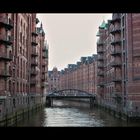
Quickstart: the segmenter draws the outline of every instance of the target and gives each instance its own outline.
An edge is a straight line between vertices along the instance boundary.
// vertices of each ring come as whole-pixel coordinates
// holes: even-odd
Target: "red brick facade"
[[[124,13],[113,13],[111,21],[109,19],[107,23],[103,22],[100,27],[99,25],[99,30],[97,36],[99,37],[97,43],[97,59],[96,59],[90,63],[90,57],[82,57],[80,62],[77,62],[77,64],[68,65],[68,67],[61,71],[60,78],[60,89],[67,89],[71,88],[80,89],[87,92],[92,93],[96,93],[97,95],[98,103],[101,105],[116,111],[116,112],[120,112],[125,114],[129,116],[135,116],[136,112],[140,114],[140,63],[139,65],[140,59],[140,13],[135,14],[131,13],[128,14]]]
[[[95,55],[94,55],[90,57],[81,57],[81,61],[76,64],[69,64],[68,67],[63,70],[61,70],[60,77],[60,90],[65,89],[79,89],[93,94],[94,92],[95,94],[97,93],[96,84],[96,80],[97,74],[96,70],[97,68],[97,64],[96,60],[97,56]]]
[[[48,46],[44,44],[45,34],[42,27],[37,27],[37,23],[40,21],[36,18],[36,14],[24,13],[1,13],[0,16],[0,72],[0,105],[6,104],[4,102],[10,105],[9,112],[12,107],[17,108],[24,107],[28,104],[40,103],[42,95],[46,92],[46,84],[47,80],[48,62]]]
[[[99,75],[98,76],[98,83],[97,81],[98,89],[98,96],[100,100],[100,104],[101,104],[118,112],[122,112],[128,115],[132,115],[137,113],[140,112],[140,69],[139,65],[140,55],[140,32],[139,34],[140,28],[140,14],[120,14],[114,13],[112,16],[112,20],[108,21],[108,23],[106,24],[102,24],[99,28],[98,37],[99,35],[99,41],[97,42],[98,64],[97,71],[102,71],[103,74]],[[103,60],[98,58],[103,57]],[[103,49],[100,51],[101,47]]]

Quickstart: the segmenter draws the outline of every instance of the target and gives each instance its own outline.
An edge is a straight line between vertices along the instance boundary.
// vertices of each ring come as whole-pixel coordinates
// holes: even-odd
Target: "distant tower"
[[[48,79],[49,83],[49,92],[52,92],[59,89],[59,83],[60,71],[58,71],[57,67],[53,67],[53,70],[51,71],[49,71],[49,75]]]
[[[103,22],[105,19],[105,15],[102,15]]]

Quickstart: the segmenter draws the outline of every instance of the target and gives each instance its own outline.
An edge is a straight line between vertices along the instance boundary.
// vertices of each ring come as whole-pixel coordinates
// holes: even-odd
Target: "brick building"
[[[139,62],[140,58],[140,32],[139,34],[140,26],[140,15],[139,13],[135,14],[131,13],[128,14],[124,13],[114,13],[112,16],[112,20],[109,20],[107,23],[103,22],[103,24],[99,27],[99,31],[97,35],[99,36],[99,39],[97,43],[98,63],[97,71],[101,71],[101,74],[98,74],[98,94],[100,98],[100,104],[118,112],[123,112],[121,113],[130,116],[135,116],[137,112],[139,115],[140,109],[140,66]],[[100,59],[98,58],[103,57]]]
[[[52,71],[48,71],[48,91],[49,93],[55,91],[55,90],[59,90],[59,86],[61,85],[59,85],[60,75],[60,71],[58,71],[58,70],[55,66]]]
[[[69,64],[68,67],[63,70],[61,70],[60,75],[60,82],[59,80],[60,85],[60,89],[78,89],[91,93],[97,93],[96,84],[97,70],[96,72],[97,67],[97,63],[96,58],[97,60],[97,55],[92,55],[94,56],[86,57],[81,57],[81,60],[79,61],[75,64]]]
[[[1,110],[11,112],[18,109],[26,107],[30,104],[32,106],[41,102],[42,95],[45,87],[42,87],[43,83],[42,83],[41,79],[43,75],[43,70],[44,70],[42,65],[44,65],[43,61],[45,61],[45,82],[47,81],[48,57],[47,52],[48,54],[48,49],[44,44],[45,34],[42,27],[37,27],[37,23],[40,21],[36,18],[36,14],[24,13],[1,13],[0,16],[0,72],[0,102]],[[44,58],[44,52],[46,52],[46,56]]]

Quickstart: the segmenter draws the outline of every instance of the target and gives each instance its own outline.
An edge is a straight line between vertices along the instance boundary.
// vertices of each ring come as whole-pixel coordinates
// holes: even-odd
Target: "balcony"
[[[38,71],[34,69],[35,70],[31,70],[31,74],[32,76],[36,76],[38,73]]]
[[[6,54],[0,54],[0,60],[7,61],[12,61],[13,57],[13,55],[11,53],[10,55]]]
[[[101,48],[98,47],[97,49],[97,53],[103,53],[104,52],[103,48],[99,47]]]
[[[0,77],[7,78],[12,76],[10,74],[9,71],[5,70],[2,70],[1,72],[0,70]]]
[[[0,44],[11,45],[12,45],[13,41],[12,43],[13,39],[11,36],[8,36],[4,35],[6,36],[0,35]]]
[[[44,59],[49,57],[46,55],[48,54],[42,54],[42,58],[44,58]]]
[[[98,86],[103,87],[104,87],[105,83],[104,82],[100,82],[99,81]]]
[[[112,17],[111,23],[114,24],[116,22],[120,22],[121,18],[120,19],[120,14],[113,14],[113,19]]]
[[[113,98],[119,103],[121,103],[122,97],[122,92],[120,91],[114,91],[112,94],[112,98]]]
[[[46,47],[44,45],[42,48],[42,51],[46,51]]]
[[[121,38],[116,38],[118,39],[115,39],[111,41],[111,45],[117,45],[115,44],[121,45]]]
[[[45,74],[47,72],[43,71],[42,70],[42,74]]]
[[[45,85],[43,84],[42,83],[41,88],[45,88]]]
[[[47,65],[43,64],[42,63],[42,67],[45,67]]]
[[[114,35],[114,34],[119,33],[121,33],[121,31],[120,27],[116,27],[114,28],[109,32]]]
[[[32,58],[33,57],[37,57],[38,55],[38,53],[34,48],[31,53]]]
[[[42,67],[45,67],[46,65],[45,61],[43,64],[42,62]]]
[[[36,38],[33,37],[32,40],[31,44],[33,45],[31,46],[37,46],[38,44]]]
[[[97,60],[99,61],[103,61],[104,59],[102,58],[104,57],[100,55],[99,57],[99,54]]]
[[[104,64],[102,63],[100,63],[96,65],[98,66],[96,67],[100,68],[104,68]]]
[[[38,62],[34,60],[32,60],[31,63],[32,66],[38,66]]]
[[[104,76],[104,72],[102,71],[98,71],[97,74],[97,76]]]
[[[98,46],[103,46],[104,44],[104,42],[100,40],[98,40],[97,43]]]
[[[43,77],[41,79],[43,83],[45,81],[45,77]]]
[[[122,80],[123,79],[119,76],[116,76],[112,78],[112,81],[115,82],[121,82]]]
[[[41,88],[45,88],[46,84],[46,82],[42,82],[41,87]]]
[[[35,86],[37,83],[36,79],[32,80],[34,79],[31,79],[30,84],[30,85]]]
[[[42,74],[48,73],[46,72],[48,71],[43,70],[42,69]]]
[[[113,61],[111,64],[112,67],[121,67],[122,64],[121,61]]]
[[[119,55],[121,55],[122,51],[120,50],[113,50],[111,53],[112,56]]]
[[[6,29],[11,30],[13,28],[13,24],[12,20],[11,20],[7,18],[0,18],[0,27],[5,27]]]
[[[38,36],[37,29],[36,27],[35,29],[32,33],[32,36]]]

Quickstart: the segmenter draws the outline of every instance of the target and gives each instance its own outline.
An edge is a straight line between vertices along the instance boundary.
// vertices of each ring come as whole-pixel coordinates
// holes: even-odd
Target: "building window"
[[[22,32],[20,32],[20,41],[22,44]]]
[[[13,77],[15,77],[15,68],[13,68]]]
[[[123,40],[123,50],[125,50],[125,40]]]
[[[122,25],[124,28],[125,24],[124,15],[122,18]]]
[[[19,85],[17,81],[17,92],[19,92]]]
[[[9,68],[9,74],[12,75],[12,70],[10,65]]]
[[[16,102],[14,98],[13,101],[13,106],[15,109]]]
[[[124,27],[122,33],[123,31],[123,40],[125,38],[125,34]]]
[[[22,54],[22,47],[20,47],[20,54]]]
[[[10,93],[12,88],[11,87],[11,81],[9,81],[9,89]]]
[[[24,56],[25,56],[24,52],[25,53],[23,48],[23,57]]]

